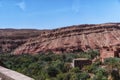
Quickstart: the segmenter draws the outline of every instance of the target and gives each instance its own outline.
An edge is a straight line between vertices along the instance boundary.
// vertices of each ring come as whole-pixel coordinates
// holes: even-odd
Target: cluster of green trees
[[[102,63],[98,60],[90,65],[85,66],[81,69],[77,68],[79,67],[73,68],[71,65],[72,60],[76,58],[88,58],[92,60],[93,59],[97,56],[99,56],[99,52],[95,50],[91,50],[87,52],[85,52],[69,53],[59,54],[55,54],[51,52],[44,54],[46,53],[42,53],[35,55],[24,54],[20,55],[2,54],[0,54],[0,65],[13,70],[17,71],[33,78],[36,80],[108,80],[109,77],[113,79],[114,80],[118,80],[120,79],[119,75],[120,67],[120,59],[118,58],[112,58],[106,59],[104,64],[100,64]],[[103,66],[101,65],[105,65],[105,67]]]

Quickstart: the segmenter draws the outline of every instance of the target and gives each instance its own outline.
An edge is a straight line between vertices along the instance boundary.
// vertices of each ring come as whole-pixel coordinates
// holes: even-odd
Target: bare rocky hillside
[[[37,53],[44,52],[52,51],[58,53],[71,52],[80,51],[84,51],[90,49],[99,49],[105,46],[119,46],[120,44],[120,24],[118,23],[107,23],[105,24],[88,24],[71,26],[57,29],[49,30],[30,30],[24,29],[19,30],[13,29],[0,29],[0,53],[12,53],[17,54],[28,53],[33,54]]]

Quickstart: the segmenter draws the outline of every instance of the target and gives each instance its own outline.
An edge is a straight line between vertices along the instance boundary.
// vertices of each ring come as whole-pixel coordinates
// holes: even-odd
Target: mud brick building
[[[86,58],[76,58],[78,59],[73,59],[72,66],[75,67],[79,67],[80,69],[84,67],[85,65],[89,65],[92,64],[92,61]]]
[[[120,57],[120,48],[118,47],[103,47],[100,51],[100,58],[103,63],[106,58],[115,57]]]

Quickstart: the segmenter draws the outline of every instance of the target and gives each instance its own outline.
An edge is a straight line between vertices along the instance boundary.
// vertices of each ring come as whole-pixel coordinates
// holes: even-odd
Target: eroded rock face
[[[0,29],[0,53],[10,53],[19,47],[24,44],[31,38],[38,37],[39,35],[40,34],[45,31],[43,30],[44,31],[35,30],[21,29],[22,30],[10,29]]]
[[[73,26],[61,28],[60,29],[46,30],[27,30],[23,31],[19,30],[18,31],[14,30],[15,31],[14,35],[13,32],[9,32],[10,36],[9,34],[6,40],[4,29],[2,33],[4,34],[2,38],[0,34],[0,46],[1,44],[0,52],[11,52],[15,54],[29,53],[32,54],[43,52],[53,51],[54,52],[58,53],[69,52],[80,51],[84,51],[90,49],[99,49],[105,46],[111,46],[120,45],[120,24],[118,23],[109,23],[105,24],[93,24],[87,25],[89,24]],[[6,42],[1,42],[4,41]],[[20,36],[22,37],[19,37]],[[15,39],[12,39],[13,38]],[[7,44],[4,44],[5,43]],[[5,49],[7,50],[4,50]]]

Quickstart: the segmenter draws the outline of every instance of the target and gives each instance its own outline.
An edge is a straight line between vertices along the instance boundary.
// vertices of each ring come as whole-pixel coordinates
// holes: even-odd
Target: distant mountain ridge
[[[26,53],[33,54],[43,52],[48,52],[50,51],[58,53],[70,52],[79,51],[84,51],[90,49],[99,49],[105,46],[111,46],[120,45],[120,23],[107,23],[103,24],[89,24],[77,25],[66,27],[50,30],[44,30],[26,29],[0,29],[0,53],[8,53],[19,54]]]

